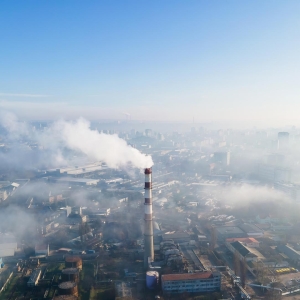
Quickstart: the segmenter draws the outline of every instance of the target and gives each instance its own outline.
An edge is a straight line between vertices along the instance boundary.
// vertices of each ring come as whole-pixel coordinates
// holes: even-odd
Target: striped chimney
[[[148,266],[148,260],[149,256],[153,261],[154,257],[153,236],[152,212],[152,169],[150,168],[146,168],[144,174],[145,172],[145,193],[144,214],[144,265],[146,269]]]

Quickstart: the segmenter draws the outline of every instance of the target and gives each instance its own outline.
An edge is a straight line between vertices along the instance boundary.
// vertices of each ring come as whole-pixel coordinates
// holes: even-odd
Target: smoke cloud
[[[243,184],[241,185],[237,185],[215,188],[214,193],[217,197],[219,201],[220,200],[233,205],[241,205],[241,206],[269,201],[270,202],[286,202],[290,201],[289,197],[285,194],[279,191],[266,186],[255,186],[248,184]]]
[[[37,157],[43,157],[44,164],[39,162],[36,167],[44,167],[45,165],[55,167],[66,165],[68,160],[67,157],[67,151],[72,151],[85,156],[89,160],[105,162],[109,168],[120,168],[128,166],[141,169],[153,166],[152,158],[144,154],[127,144],[126,141],[120,138],[116,135],[111,135],[100,133],[96,130],[91,130],[89,121],[81,118],[75,121],[69,121],[61,120],[54,123],[49,127],[42,131],[35,130],[25,123],[19,122],[13,114],[9,113],[1,113],[1,123],[8,133],[8,139],[12,142],[11,149],[18,148],[19,153],[18,157],[29,157],[27,154],[22,156],[24,151],[19,152],[21,148],[18,139],[25,136],[31,143],[37,143],[39,150],[43,150],[43,155],[37,155]],[[0,157],[9,162],[9,154]]]
[[[125,140],[121,139],[116,135],[110,135],[98,132],[98,131],[90,129],[90,124],[86,119],[81,118],[74,122],[59,121],[54,124],[51,130],[52,130],[56,133],[60,133],[61,142],[64,143],[67,148],[83,153],[91,159],[102,161],[106,163],[109,167],[114,168],[123,167],[130,163],[133,167],[140,168],[144,168],[151,167],[153,164],[151,157],[143,154],[136,149],[128,145]]]

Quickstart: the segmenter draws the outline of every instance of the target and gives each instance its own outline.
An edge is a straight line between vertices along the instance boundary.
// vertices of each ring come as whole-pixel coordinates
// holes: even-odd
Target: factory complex
[[[140,169],[129,164],[114,168],[101,161],[88,160],[73,152],[69,165],[64,167],[32,170],[27,174],[5,175],[0,183],[2,219],[0,235],[0,299],[137,299],[245,299],[269,297],[285,297],[287,293],[296,294],[300,287],[297,274],[300,267],[299,225],[297,213],[297,191],[296,174],[281,167],[282,156],[290,157],[285,144],[286,134],[279,138],[280,153],[265,154],[248,173],[239,168],[247,163],[246,150],[252,147],[252,136],[229,131],[206,131],[199,128],[185,133],[173,132],[165,135],[148,129],[143,132],[118,133],[130,144],[130,150],[141,151],[146,158],[151,155],[154,165],[144,166]],[[115,135],[115,131],[104,133]]]

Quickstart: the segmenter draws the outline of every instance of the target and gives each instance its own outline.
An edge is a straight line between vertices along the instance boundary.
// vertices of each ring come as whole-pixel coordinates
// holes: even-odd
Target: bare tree
[[[281,291],[272,289],[268,291],[265,296],[265,299],[274,300],[278,300],[282,299]]]
[[[241,283],[243,287],[245,287],[247,276],[247,264],[245,258],[243,258],[240,262],[240,271]]]
[[[240,260],[238,251],[235,251],[234,254],[234,267],[235,275],[237,275],[237,277],[240,273]]]
[[[258,281],[262,284],[266,284],[267,282],[267,277],[268,279],[267,273],[267,269],[261,261],[255,263],[256,277]]]

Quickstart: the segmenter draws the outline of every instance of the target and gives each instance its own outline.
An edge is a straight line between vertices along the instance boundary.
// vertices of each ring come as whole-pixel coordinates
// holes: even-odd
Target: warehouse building
[[[247,247],[255,248],[259,248],[259,243],[256,239],[252,238],[232,238],[230,239],[226,239],[226,244],[225,242],[226,246],[228,243],[232,243],[237,241],[241,243]]]
[[[249,237],[257,238],[258,237],[262,237],[264,234],[264,232],[256,226],[252,224],[245,223],[241,225],[240,224],[239,228],[244,231],[247,235]]]
[[[221,274],[218,272],[202,272],[200,273],[195,273],[173,274],[167,274],[161,276],[162,285],[162,289],[164,294],[175,293],[182,293],[186,292],[190,293],[211,292],[219,291],[221,288]]]
[[[86,186],[97,185],[99,181],[100,180],[86,178],[82,178],[64,177],[52,177],[48,179],[50,180],[48,181],[53,182],[64,184],[66,184],[72,186]]]
[[[234,226],[223,226],[221,227],[216,227],[216,231],[218,239],[221,240],[225,240],[229,238],[243,238],[247,237],[247,234],[242,230],[238,227]]]
[[[168,240],[172,240],[177,243],[187,243],[189,242],[191,238],[189,234],[183,231],[170,231],[162,233],[162,240],[164,241]]]
[[[282,253],[288,257],[288,259],[289,259],[295,263],[298,264],[300,263],[300,251],[295,250],[295,249],[288,245],[280,245],[275,249],[280,253]]]
[[[240,259],[244,259],[248,262],[250,261],[254,261],[265,260],[265,257],[256,249],[258,248],[248,247],[244,245],[244,244],[239,241],[237,241],[230,243],[226,243],[226,245],[230,251],[234,253],[238,253],[240,257]]]

